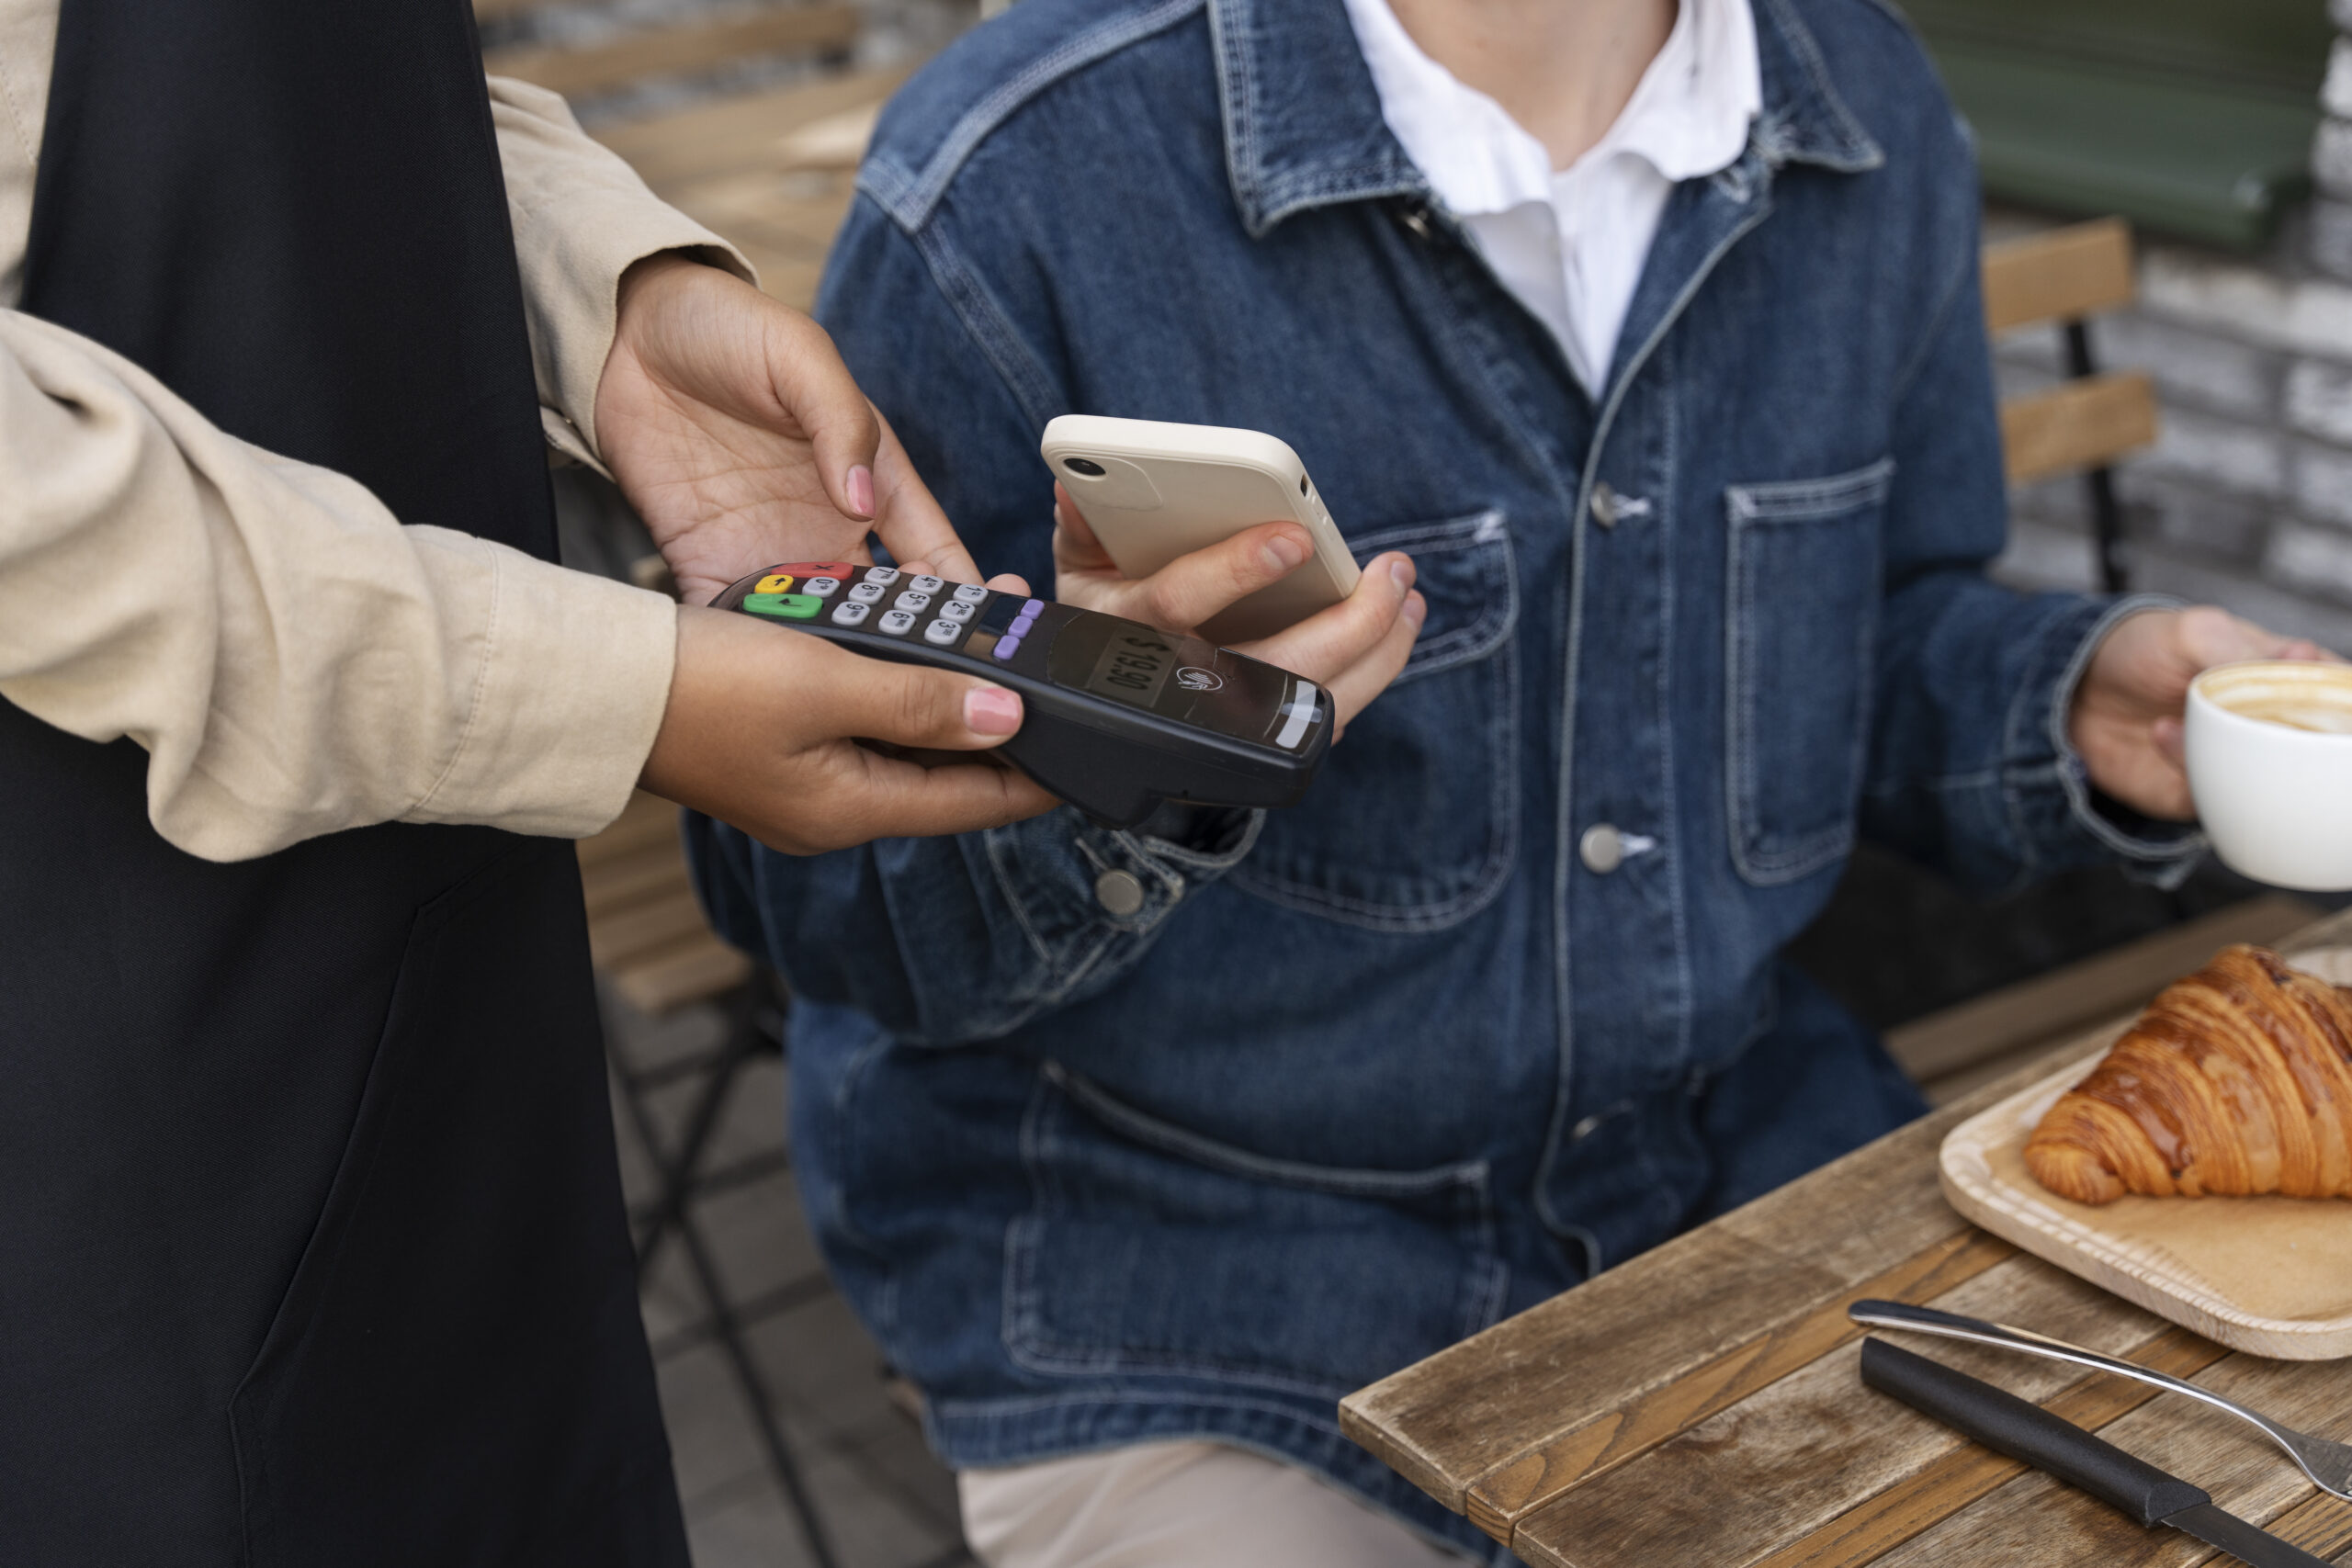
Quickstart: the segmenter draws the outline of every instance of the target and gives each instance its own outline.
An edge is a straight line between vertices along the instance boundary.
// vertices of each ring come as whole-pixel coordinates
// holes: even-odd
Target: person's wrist
[[[2110,694],[2132,685],[2132,666],[2154,655],[2156,645],[2168,643],[2175,638],[2182,609],[2176,604],[2151,599],[2135,604],[2129,602],[2101,627],[2066,696],[2065,739],[2068,749],[2080,758],[2086,752],[2083,729],[2086,710]]]
[[[639,259],[624,270],[618,281],[616,299],[619,319],[626,321],[633,306],[663,288],[701,283],[704,277],[734,279],[733,274],[710,265],[684,251],[662,251]]]

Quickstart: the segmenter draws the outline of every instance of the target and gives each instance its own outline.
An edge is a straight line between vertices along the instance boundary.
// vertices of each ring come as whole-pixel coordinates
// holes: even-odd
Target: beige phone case
[[[1315,543],[1314,555],[1287,577],[1234,604],[1198,628],[1201,635],[1221,644],[1246,641],[1271,634],[1345,598],[1355,588],[1360,570],[1295,452],[1276,437],[1243,429],[1066,414],[1048,423],[1040,446],[1043,457],[1122,573],[1130,578],[1147,577],[1179,557],[1210,546],[1257,524],[1290,519],[1305,527]]]

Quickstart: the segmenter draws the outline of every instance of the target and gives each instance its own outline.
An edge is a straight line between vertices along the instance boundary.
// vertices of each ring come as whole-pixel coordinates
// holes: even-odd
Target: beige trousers
[[[1462,1568],[1471,1560],[1426,1539],[1306,1470],[1240,1449],[1199,1440],[1140,1444],[1023,1466],[964,1471],[957,1477],[967,1542],[987,1568]]]

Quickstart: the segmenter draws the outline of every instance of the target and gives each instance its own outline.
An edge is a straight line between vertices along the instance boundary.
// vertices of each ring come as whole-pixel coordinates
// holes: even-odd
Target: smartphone
[[[1131,579],[1148,576],[1179,557],[1206,547],[1261,523],[1287,520],[1304,526],[1314,545],[1311,557],[1282,580],[1238,602],[1196,629],[1201,636],[1223,645],[1271,635],[1349,596],[1361,575],[1353,557],[1295,451],[1276,436],[1242,429],[1085,415],[1063,415],[1048,423],[1040,453],[1121,572]]]

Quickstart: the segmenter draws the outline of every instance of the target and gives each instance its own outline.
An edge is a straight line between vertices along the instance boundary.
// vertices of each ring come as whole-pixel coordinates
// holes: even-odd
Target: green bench
[[[2320,0],[1906,0],[1905,7],[1929,46],[1953,98],[1977,132],[1984,190],[1996,198],[2069,214],[2120,214],[2139,227],[2233,249],[2252,250],[2267,243],[2281,212],[2309,192],[2308,159],[2320,112],[2317,100],[2335,32]]]

